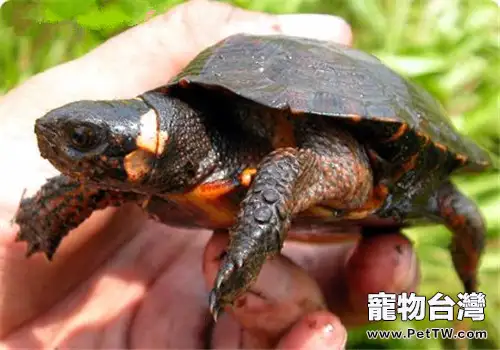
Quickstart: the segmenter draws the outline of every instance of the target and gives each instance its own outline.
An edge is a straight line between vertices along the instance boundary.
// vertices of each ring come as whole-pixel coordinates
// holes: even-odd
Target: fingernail
[[[342,18],[330,15],[316,14],[289,14],[285,15],[278,15],[279,24],[282,33],[287,35],[311,38],[328,41],[336,42],[347,45],[351,45],[352,41],[352,32],[350,26]]]
[[[329,322],[324,325],[321,330],[322,335],[320,341],[323,345],[325,347],[331,348],[331,346],[335,346],[336,349],[345,349],[345,345],[347,340],[346,333],[344,332],[338,332],[336,328],[333,323]]]
[[[278,348],[281,349],[295,348],[316,350],[323,349],[344,349],[347,339],[347,332],[345,328],[337,317],[330,313],[325,311],[318,311],[308,315],[294,325],[290,330],[283,338],[280,342]]]

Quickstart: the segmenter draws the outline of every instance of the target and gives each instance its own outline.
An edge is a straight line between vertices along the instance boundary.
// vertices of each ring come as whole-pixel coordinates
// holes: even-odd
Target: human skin
[[[366,293],[382,291],[391,292],[413,291],[418,281],[418,265],[410,242],[398,232],[362,240],[355,234],[350,242],[318,245],[295,242],[287,243],[281,255],[266,264],[251,292],[241,298],[233,310],[229,309],[214,327],[208,310],[207,296],[218,267],[219,257],[227,243],[227,236],[206,231],[191,231],[173,228],[148,220],[138,207],[131,205],[97,212],[64,240],[51,264],[40,254],[24,259],[26,244],[13,242],[17,229],[9,224],[25,187],[32,194],[46,178],[58,174],[48,163],[40,158],[33,132],[33,121],[49,110],[75,100],[129,98],[162,84],[180,70],[202,49],[231,34],[242,32],[261,34],[277,33],[306,36],[350,44],[352,39],[349,26],[336,17],[307,15],[275,16],[241,10],[225,4],[198,0],[183,4],[113,38],[83,57],[38,74],[11,91],[0,100],[0,124],[3,134],[0,144],[0,156],[5,171],[1,172],[0,225],[0,346],[6,348],[52,348],[56,347],[105,348],[201,348],[209,344],[212,348],[247,347],[321,349],[341,348],[346,340],[346,328],[366,322]]]

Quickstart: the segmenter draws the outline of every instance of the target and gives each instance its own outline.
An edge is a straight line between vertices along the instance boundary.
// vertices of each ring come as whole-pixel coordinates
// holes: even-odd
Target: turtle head
[[[182,100],[157,92],[148,92],[137,98],[128,100],[94,101],[80,101],[71,103],[51,111],[36,121],[35,127],[40,153],[65,175],[105,188],[139,192],[150,194],[159,192],[172,192],[181,191],[196,184],[213,169],[215,158],[211,139],[204,123],[203,114]]]
[[[63,174],[96,184],[103,187],[112,188],[133,189],[130,182],[139,181],[154,165],[158,145],[157,122],[157,111],[141,98],[126,100],[96,101],[83,101],[73,102],[51,111],[36,121],[35,130],[41,155],[48,160]]]

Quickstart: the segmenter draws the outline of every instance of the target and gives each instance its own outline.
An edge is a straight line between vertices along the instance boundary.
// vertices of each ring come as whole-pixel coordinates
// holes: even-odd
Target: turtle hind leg
[[[451,182],[447,181],[441,185],[436,194],[429,203],[429,208],[433,215],[438,216],[452,233],[452,237],[450,248],[453,263],[466,292],[470,293],[477,290],[477,274],[480,258],[485,246],[486,229],[484,220],[476,204],[457,189]]]
[[[306,209],[316,203],[326,200],[333,200],[339,205],[340,209],[361,207],[366,201],[372,189],[373,178],[368,160],[363,148],[349,135],[340,132],[307,130],[302,129],[304,139],[299,142],[300,148],[279,148],[264,158],[242,203],[235,225],[230,230],[230,242],[227,253],[223,259],[209,298],[210,309],[215,319],[222,308],[227,305],[231,305],[237,297],[247,290],[257,277],[266,259],[280,252],[292,219],[293,215]]]

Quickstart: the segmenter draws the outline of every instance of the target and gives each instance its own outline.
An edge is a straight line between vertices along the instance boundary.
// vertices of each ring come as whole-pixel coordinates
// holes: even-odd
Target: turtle
[[[294,36],[237,34],[228,37],[203,50],[176,76],[163,85],[128,99],[75,101],[54,109],[36,120],[34,128],[41,156],[62,173],[48,180],[34,196],[22,199],[15,220],[20,228],[17,239],[28,242],[27,255],[43,251],[50,260],[62,239],[96,210],[134,201],[163,223],[189,227],[200,227],[228,232],[230,240],[208,298],[208,305],[214,318],[253,284],[266,260],[280,252],[289,231],[296,225],[320,224],[334,227],[343,223],[361,226],[363,234],[383,234],[386,230],[376,223],[406,227],[427,222],[445,225],[452,233],[450,249],[454,267],[466,292],[477,290],[477,269],[484,246],[486,227],[478,206],[454,185],[449,177],[460,171],[481,172],[492,166],[489,153],[455,129],[441,104],[421,87],[398,74],[373,55],[341,44]]]

